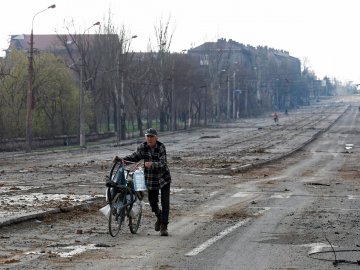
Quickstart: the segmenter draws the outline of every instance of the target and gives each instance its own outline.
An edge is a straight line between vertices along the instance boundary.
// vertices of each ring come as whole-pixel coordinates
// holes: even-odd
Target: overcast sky
[[[0,43],[1,49],[7,49],[9,36],[15,34],[30,34],[32,18],[35,14],[55,3],[57,8],[48,10],[36,16],[33,28],[35,34],[49,34],[64,33],[64,23],[73,20],[79,32],[83,31],[97,21],[103,22],[107,18],[110,10],[115,25],[119,27],[124,25],[131,35],[139,36],[132,41],[132,49],[136,51],[146,51],[149,39],[155,44],[154,28],[161,19],[166,22],[170,16],[170,27],[174,32],[171,50],[180,52],[185,49],[198,46],[207,41],[215,41],[219,38],[232,39],[245,45],[258,46],[266,46],[287,51],[293,56],[298,58],[314,71],[320,79],[324,76],[335,77],[343,81],[348,80],[360,83],[360,14],[357,4],[358,0],[243,0],[209,0],[205,1],[187,0],[176,1],[172,0],[39,0],[20,0],[16,1],[2,1],[1,5],[0,28]]]

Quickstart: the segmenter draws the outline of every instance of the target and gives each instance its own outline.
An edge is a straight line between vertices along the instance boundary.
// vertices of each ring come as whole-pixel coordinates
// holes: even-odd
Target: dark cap
[[[150,128],[146,130],[145,135],[146,136],[157,136],[157,132],[156,129],[152,128]]]

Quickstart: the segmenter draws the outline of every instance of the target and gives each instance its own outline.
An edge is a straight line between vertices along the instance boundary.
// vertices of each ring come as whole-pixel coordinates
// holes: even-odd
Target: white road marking
[[[210,193],[210,197],[211,197],[217,194],[218,192],[219,194],[219,191],[215,191]]]
[[[195,256],[209,247],[217,241],[221,239],[236,229],[242,226],[252,219],[251,218],[247,218],[243,220],[228,228],[223,231],[222,231],[215,236],[209,239],[200,245],[193,249],[189,252],[184,255],[187,256]],[[256,215],[256,216],[261,214],[266,211],[270,209],[271,208],[264,208],[254,215]]]
[[[287,193],[287,194],[282,193],[279,193],[271,195],[271,198],[285,199],[289,198],[292,194]]]
[[[254,194],[266,193],[264,192],[239,192],[232,195],[232,197],[239,198],[244,198]],[[271,198],[275,198],[282,199],[288,198],[293,195],[291,194],[293,193],[276,193],[272,195],[271,194]]]
[[[67,252],[65,251],[56,251],[58,250],[51,251],[61,257],[68,258],[68,257],[72,257],[79,254],[84,252],[88,250],[105,249],[105,247],[98,247],[94,244],[87,244],[89,245],[80,246],[82,245],[69,246],[58,248],[59,249],[68,250],[72,250]],[[34,255],[32,254],[38,255],[42,255],[44,254],[43,251],[37,250],[39,251],[32,251],[23,253],[26,255]]]
[[[195,256],[199,254],[199,253],[203,251],[217,241],[221,239],[236,229],[242,226],[250,220],[250,218],[246,218],[246,219],[241,221],[221,232],[212,238],[209,239],[205,242],[200,245],[189,252],[184,255],[186,256]]]
[[[233,197],[242,198],[246,197],[250,195],[250,193],[246,192],[239,192],[231,196]]]
[[[61,257],[73,257],[73,256],[84,252],[87,250],[104,249],[103,247],[97,247],[93,244],[88,244],[90,245],[82,246],[72,246],[64,247],[64,249],[71,249],[71,251],[67,252],[54,252]]]
[[[221,175],[217,177],[223,179],[229,179],[233,177],[231,176],[225,175]]]
[[[317,208],[318,211],[360,211],[360,209],[339,208]],[[267,210],[272,209],[293,209],[293,207],[277,207],[271,206],[273,207],[248,207],[251,209],[263,209]]]

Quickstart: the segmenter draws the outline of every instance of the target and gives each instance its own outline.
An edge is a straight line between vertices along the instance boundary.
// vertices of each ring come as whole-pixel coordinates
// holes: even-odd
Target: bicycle
[[[128,225],[131,233],[136,234],[140,225],[142,214],[142,207],[143,191],[134,191],[133,173],[129,168],[125,168],[125,163],[123,159],[114,163],[110,171],[109,178],[106,183],[107,189],[107,193],[106,195],[110,208],[108,223],[109,234],[113,237],[117,235],[126,219],[128,219]]]

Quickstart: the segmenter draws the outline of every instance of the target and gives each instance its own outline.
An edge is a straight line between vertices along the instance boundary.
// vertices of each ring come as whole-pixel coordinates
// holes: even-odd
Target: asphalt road
[[[357,149],[359,142],[358,97],[329,100],[293,111],[288,116],[280,115],[280,125],[274,125],[270,116],[240,120],[235,122],[175,133],[160,134],[160,140],[166,143],[170,167],[173,174],[170,233],[170,237],[160,237],[152,228],[155,220],[146,203],[143,222],[138,234],[133,236],[126,228],[116,239],[107,234],[107,221],[97,210],[104,205],[104,175],[108,172],[112,155],[124,155],[134,150],[139,141],[129,141],[116,148],[111,141],[85,150],[60,150],[29,154],[21,153],[0,153],[1,228],[0,263],[6,269],[221,269],[331,269],[335,254],[331,247],[344,250],[337,254],[338,259],[347,257],[348,262],[338,262],[342,266],[350,267],[357,256],[358,234],[357,236],[359,194],[357,181],[359,153]]]
[[[248,202],[250,197],[253,203],[245,208],[255,215],[239,225],[236,229],[202,251],[198,253],[196,249],[190,254],[189,258],[185,258],[176,263],[175,268],[181,269],[184,265],[189,269],[319,269],[317,270],[334,268],[333,263],[337,260],[339,269],[359,269],[357,263],[360,254],[359,221],[360,202],[358,161],[360,156],[359,115],[357,108],[353,108],[348,111],[327,131],[310,144],[297,153],[275,165],[268,167],[267,176],[256,180],[248,178],[248,182],[236,185],[231,196],[233,200],[229,205]],[[260,170],[264,174],[265,166]]]

